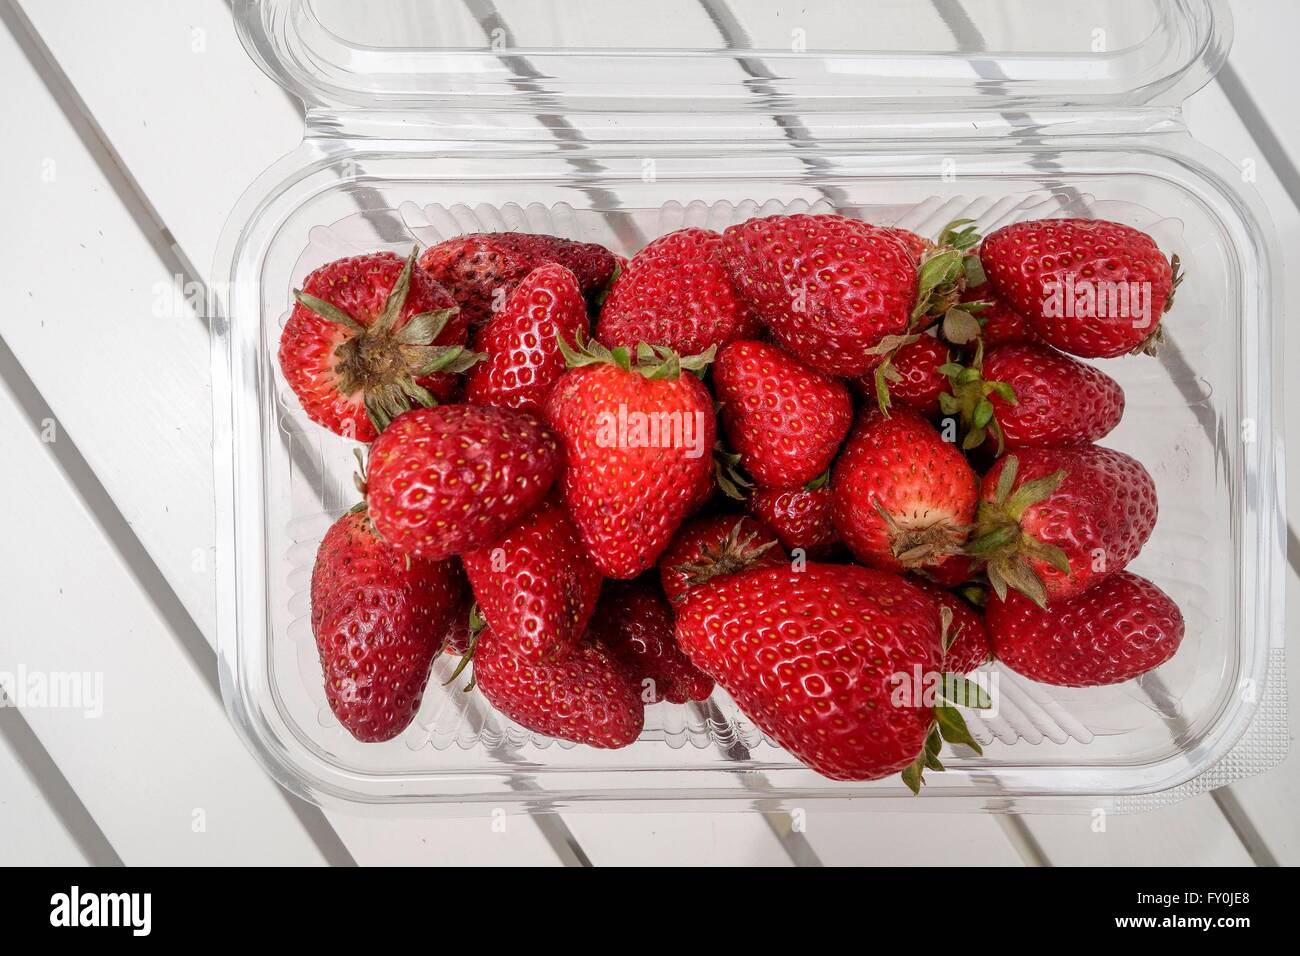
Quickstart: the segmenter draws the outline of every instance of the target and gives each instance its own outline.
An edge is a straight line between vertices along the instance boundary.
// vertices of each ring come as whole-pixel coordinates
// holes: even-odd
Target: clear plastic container
[[[1283,637],[1284,523],[1281,494],[1279,291],[1271,228],[1233,167],[1189,138],[1178,105],[1223,63],[1231,31],[1226,6],[1217,0],[1100,0],[1048,5],[1028,0],[829,3],[569,0],[394,0],[365,6],[342,0],[236,0],[235,15],[248,52],[307,108],[305,141],[251,185],[223,234],[215,275],[227,281],[213,338],[219,533],[219,646],[223,695],[233,720],[273,775],[296,794],[330,805],[409,805],[421,812],[480,812],[483,805],[532,811],[651,804],[658,809],[795,806],[1022,810],[1154,807],[1268,768],[1286,749]],[[764,739],[720,691],[704,706],[655,705],[637,744],[612,754],[542,739],[493,714],[480,696],[442,685],[451,661],[439,661],[417,721],[397,741],[360,745],[335,723],[325,701],[308,618],[307,584],[316,545],[330,521],[355,501],[349,443],[309,423],[278,373],[274,354],[294,286],[326,260],[383,247],[400,252],[466,231],[520,229],[601,242],[624,254],[685,223],[721,228],[750,216],[792,210],[836,211],[933,235],[951,218],[974,217],[984,231],[1018,219],[1071,215],[1110,217],[1149,230],[1187,272],[1159,359],[1124,358],[1105,365],[1127,391],[1128,414],[1105,443],[1138,456],[1154,474],[1162,508],[1154,536],[1132,568],[1168,590],[1186,613],[1187,638],[1176,658],[1152,674],[1112,689],[1047,688],[990,666],[999,681],[1000,713],[970,721],[986,755],[953,756],[916,799],[895,779],[865,784],[828,782]]]

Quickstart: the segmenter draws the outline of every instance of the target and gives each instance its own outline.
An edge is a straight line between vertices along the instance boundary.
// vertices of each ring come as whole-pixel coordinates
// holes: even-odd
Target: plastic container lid
[[[879,109],[927,109],[941,102],[953,108],[1066,107],[1123,107],[1176,104],[1211,78],[1230,47],[1231,21],[1224,0],[1074,0],[1067,4],[1025,0],[866,0],[798,6],[771,0],[658,0],[654,5],[616,0],[387,0],[381,4],[334,0],[236,0],[236,20],[249,53],[278,82],[313,107],[469,109],[473,110],[666,112],[752,109],[809,112]]]

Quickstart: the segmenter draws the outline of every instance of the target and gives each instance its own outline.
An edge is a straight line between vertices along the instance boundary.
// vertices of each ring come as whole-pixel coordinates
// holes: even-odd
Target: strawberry
[[[774,566],[786,563],[788,559],[772,532],[752,519],[733,515],[722,515],[696,519],[683,525],[659,560],[658,568],[663,591],[670,601],[676,601],[689,589],[720,575],[735,573],[752,566]]]
[[[741,338],[753,338],[763,327],[748,305],[738,297],[721,260],[722,237],[718,233],[698,228],[687,228],[662,236],[640,250],[617,277],[601,310],[595,337],[608,347],[624,346],[631,349],[642,343],[666,346],[681,355],[696,354]]]
[[[709,392],[691,370],[702,370],[712,358],[711,352],[684,360],[663,347],[639,346],[635,361],[622,349],[609,350],[597,343],[577,343],[577,351],[562,343],[570,367],[547,400],[547,416],[563,442],[567,460],[562,480],[563,498],[584,545],[604,576],[629,579],[652,567],[686,517],[710,494],[713,470],[712,454],[717,425]]]
[[[332,711],[346,730],[361,742],[390,740],[408,726],[417,713],[433,659],[461,603],[464,583],[456,577],[454,562],[412,559],[377,536],[364,509],[353,509],[334,523],[325,535],[318,552],[311,579],[311,621],[325,679],[326,696]]]
[[[496,636],[514,655],[529,659],[558,659],[571,651],[581,639],[600,593],[602,577],[577,538],[577,533],[560,504],[546,502],[489,546],[463,555],[463,563],[481,614]]]
[[[825,559],[839,549],[842,541],[832,522],[831,492],[828,474],[824,474],[807,485],[790,489],[757,489],[749,496],[748,511],[775,534],[783,546],[797,556],[807,559]]]
[[[1107,374],[1046,346],[1031,344],[1013,344],[991,348],[983,359],[983,376],[1007,384],[1016,401],[1010,403],[1001,391],[994,391],[988,397],[1008,448],[1039,447],[1059,447],[1092,443],[1108,434],[1121,420],[1125,403],[1122,387]]]
[[[1036,333],[1048,344],[1071,354],[1087,357],[1112,357],[1135,351],[1153,353],[1160,340],[1159,320],[1170,306],[1179,278],[1177,257],[1166,259],[1150,236],[1132,227],[1104,220],[1050,219],[1011,224],[985,237],[979,255],[993,289],[1028,320]]]
[[[944,651],[943,666],[945,671],[964,675],[984,664],[992,657],[989,635],[983,617],[961,597],[930,582],[915,578],[908,578],[911,582],[933,598],[951,616],[946,637],[948,644]]]
[[[873,407],[862,415],[835,465],[831,477],[832,518],[837,529],[857,561],[882,570],[893,571],[942,564],[960,549],[976,512],[980,481],[959,450],[944,439],[918,412],[900,406],[889,418]]]
[[[853,421],[852,404],[848,390],[842,382],[807,367],[773,344],[743,339],[726,345],[717,355],[712,379],[727,440],[759,487],[788,487],[807,483],[827,469]]]
[[[878,359],[873,350],[888,336],[900,336],[908,330],[917,297],[917,263],[897,234],[842,216],[801,214],[754,219],[727,229],[723,235],[723,256],[738,291],[768,325],[779,344],[806,364],[827,374],[847,376],[862,375]]]
[[[688,592],[677,610],[676,640],[693,663],[725,688],[743,712],[780,745],[818,773],[836,780],[870,780],[905,769],[909,786],[919,788],[921,766],[941,767],[937,760],[939,732],[934,729],[935,714],[922,693],[908,693],[906,683],[937,672],[941,661],[940,612],[932,598],[903,578],[856,566],[809,563],[804,568],[759,568],[721,577]],[[944,706],[939,716],[945,738],[973,744],[956,709]]]
[[[920,334],[884,360],[892,367],[894,375],[887,374],[889,399],[900,401],[928,418],[937,418],[940,414],[940,395],[949,389],[948,378],[940,370],[951,361],[949,346],[934,335]],[[860,390],[869,396],[875,388],[874,374],[856,380]]]
[[[530,272],[509,295],[502,306],[475,335],[475,347],[487,357],[470,371],[466,387],[466,400],[473,404],[520,408],[540,415],[550,391],[567,367],[559,349],[557,336],[573,339],[588,332],[587,308],[577,281],[569,270],[552,262]]]
[[[474,683],[493,707],[521,726],[547,736],[605,749],[622,748],[636,740],[644,725],[644,709],[636,682],[608,650],[596,643],[585,641],[559,661],[534,661],[513,654],[509,642],[498,638],[489,626],[479,634],[472,652]]]
[[[987,284],[968,288],[963,296],[964,303],[979,302],[984,304],[976,313],[981,326],[980,334],[987,349],[997,345],[1040,341],[1027,319],[1015,310]]]
[[[426,249],[419,259],[420,265],[449,291],[461,308],[471,328],[479,328],[500,308],[518,283],[538,266],[556,262],[574,274],[584,295],[590,298],[597,296],[611,280],[616,269],[615,257],[599,244],[578,242],[540,234],[502,232],[469,234],[446,240]]]
[[[558,438],[535,417],[519,410],[461,405],[412,410],[396,418],[371,446],[369,472],[365,484],[370,513],[378,533],[402,551],[435,561],[490,545],[543,500],[563,462]]]
[[[912,231],[902,227],[893,226],[891,227],[879,227],[881,231],[899,240],[912,259],[919,265],[929,249],[931,244],[924,238]]]
[[[451,397],[458,382],[452,375],[469,367],[478,357],[465,349],[467,322],[446,290],[415,265],[414,250],[406,262],[392,253],[377,253],[333,261],[311,273],[295,296],[296,303],[280,337],[279,364],[286,379],[311,420],[347,438],[370,443],[394,416],[416,405],[431,405]]]
[[[990,596],[985,614],[997,657],[1016,672],[1037,681],[1063,686],[1093,686],[1119,683],[1141,675],[1170,659],[1179,647],[1184,633],[1184,620],[1175,602],[1150,581],[1122,570],[1106,577],[1076,597],[1052,602],[1045,610],[1017,592],[1009,592],[1004,601]]]
[[[633,678],[638,687],[642,701],[647,704],[663,701],[680,704],[708,699],[715,682],[695,667],[677,645],[674,632],[675,622],[672,610],[656,586],[642,579],[634,582],[611,582],[605,589],[590,628],[593,639],[608,649]]]
[[[983,561],[995,592],[1003,599],[1010,587],[1020,591],[1041,606],[1078,595],[1108,575],[1123,569],[1139,552],[1152,531],[1158,515],[1154,481],[1138,461],[1118,451],[1093,445],[1062,449],[1028,448],[1001,458],[983,478],[976,532],[965,551]]]

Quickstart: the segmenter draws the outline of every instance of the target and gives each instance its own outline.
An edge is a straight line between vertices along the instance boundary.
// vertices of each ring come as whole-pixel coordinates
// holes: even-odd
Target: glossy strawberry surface
[[[326,318],[300,302],[295,304],[281,335],[278,358],[283,375],[311,420],[342,436],[361,442],[371,442],[377,435],[364,406],[366,384],[380,376],[381,370],[393,362],[387,346],[367,346],[364,354],[351,356],[351,364],[364,367],[364,374],[347,375],[345,344],[357,337],[355,330]],[[383,251],[334,261],[310,273],[300,290],[339,309],[362,328],[368,328],[377,320],[404,267],[401,256]],[[455,301],[445,289],[418,267],[410,272],[408,295],[392,329],[396,334],[417,314],[457,308]],[[462,345],[467,341],[467,320],[455,310],[432,343],[439,346]],[[415,379],[437,399],[453,397],[459,381],[451,375],[441,372]],[[400,343],[392,343],[391,349],[400,349]]]
[[[586,628],[600,591],[602,576],[578,540],[577,532],[560,504],[547,501],[486,548],[464,554],[462,560],[481,613],[498,640],[518,656],[533,659],[551,659],[564,656],[577,646]]]
[[[1007,448],[1068,446],[1094,443],[1119,425],[1125,406],[1124,392],[1120,385],[1103,371],[1046,346],[1033,344],[1012,344],[990,348],[984,357],[983,378],[1004,383],[1014,391],[1016,400],[1013,404],[994,391],[989,396]]]
[[[835,465],[831,479],[832,516],[836,529],[858,561],[881,570],[898,572],[907,567],[924,567],[943,563],[959,549],[975,516],[980,480],[957,447],[946,440],[918,412],[898,406],[888,418],[872,407],[863,413]]]
[[[476,550],[492,543],[543,500],[562,464],[562,449],[554,433],[533,415],[519,410],[461,405],[412,410],[396,418],[371,446],[366,497],[372,519],[380,535],[404,552],[434,560]]]
[[[694,666],[676,643],[674,614],[668,602],[656,586],[645,578],[630,582],[610,582],[606,587],[590,627],[591,637],[604,646],[619,660],[634,680],[643,703],[648,704],[664,701],[680,704],[708,699],[715,682]]]
[[[832,555],[843,544],[832,520],[831,490],[828,482],[814,488],[804,486],[788,489],[755,489],[749,496],[747,506],[751,514],[776,534],[783,547],[808,559],[823,559]]]
[[[524,409],[540,415],[551,390],[567,368],[556,336],[571,342],[588,331],[587,307],[576,279],[568,269],[557,264],[546,264],[530,272],[505,300],[503,305],[475,335],[474,348],[487,356],[468,373],[465,396],[467,403]]]
[[[724,231],[724,256],[737,288],[763,319],[780,345],[799,360],[823,372],[843,376],[862,375],[878,359],[871,351],[887,335],[901,335],[909,328],[910,314],[916,301],[917,265],[906,245],[897,235],[859,221],[839,216],[798,214],[749,220]]]
[[[1037,335],[1052,346],[1075,355],[1087,357],[1112,357],[1136,350],[1154,334],[1174,289],[1172,265],[1149,235],[1126,225],[1103,220],[1046,219],[1010,224],[986,236],[980,249],[980,259],[994,290],[1029,321]]]
[[[682,522],[710,493],[712,482],[712,450],[717,436],[711,396],[698,378],[686,371],[675,378],[654,380],[611,364],[593,364],[569,370],[548,399],[547,416],[563,442],[567,462],[561,484],[566,507],[578,530],[581,540],[605,577],[631,578],[653,566]]]
[[[462,601],[463,580],[457,577],[453,562],[410,558],[377,536],[365,511],[347,513],[328,530],[318,551],[311,582],[311,620],[325,682],[326,699],[341,725],[357,740],[372,742],[392,739],[410,724],[418,711],[432,662]]]
[[[902,578],[856,566],[809,563],[804,569],[778,568],[750,570],[721,578],[690,591],[677,609],[677,641],[695,665],[714,678],[761,729],[816,772],[837,780],[867,780],[886,776],[908,766],[922,749],[932,718],[922,695],[893,695],[907,675],[937,673],[941,658],[939,614],[933,599]]]
[[[1062,686],[1092,686],[1119,683],[1140,675],[1171,659],[1184,637],[1184,620],[1175,602],[1149,580],[1122,570],[1110,575],[1076,597],[1052,602],[1045,610],[1014,590],[1003,602],[991,595],[985,613],[996,656],[1011,669],[1031,679]]]
[[[480,633],[473,660],[473,672],[477,688],[495,709],[525,728],[547,736],[605,749],[626,747],[638,738],[644,724],[644,706],[639,695],[639,688],[622,664],[605,647],[593,642],[584,642],[559,661],[533,661],[516,655],[489,628]]]
[[[731,449],[740,455],[741,464],[760,487],[786,487],[805,484],[827,470],[852,422],[852,403],[845,383],[805,366],[773,344],[742,339],[723,347],[716,358],[712,379],[725,434]]]
[[[716,515],[691,520],[682,526],[658,562],[659,577],[665,596],[674,601],[692,586],[692,578],[711,577],[735,572],[754,566],[778,566],[789,561],[773,532],[754,519],[735,515]],[[727,547],[734,540],[736,547]]]
[[[948,672],[965,675],[987,662],[992,656],[990,641],[983,617],[975,608],[960,596],[931,582],[909,577],[909,581],[931,596],[939,606],[948,610],[952,616],[949,628],[949,645],[943,656],[943,669]]]
[[[596,337],[606,345],[634,348],[642,342],[667,346],[682,355],[696,354],[737,339],[757,335],[763,327],[747,303],[738,297],[721,259],[722,236],[716,232],[689,227],[663,236],[649,243],[631,259],[615,281],[600,313]]]

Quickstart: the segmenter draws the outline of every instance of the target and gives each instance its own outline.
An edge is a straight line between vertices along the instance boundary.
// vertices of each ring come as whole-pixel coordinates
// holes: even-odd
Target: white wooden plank
[[[11,866],[80,866],[88,863],[76,843],[47,803],[38,785],[4,736],[0,733],[0,844],[5,864]],[[7,716],[0,712],[0,721]],[[6,667],[0,662],[0,671]]]
[[[1146,813],[1125,815],[1105,814],[1038,815],[1024,818],[1031,832],[1052,863],[1057,866],[1253,866],[1251,858],[1212,800],[1207,796]]]
[[[566,818],[594,866],[789,866],[792,861],[760,814],[743,812],[723,813],[700,812],[573,814]]]
[[[7,449],[0,494],[25,506],[11,509],[7,533],[23,546],[0,549],[0,574],[7,583],[2,651],[6,670],[24,675],[19,687],[48,686],[61,675],[80,693],[58,699],[20,698],[24,717],[125,862],[135,864],[264,862],[313,865],[323,860],[282,796],[229,731],[222,708],[116,554],[23,415],[11,391],[0,387],[0,447]]]

